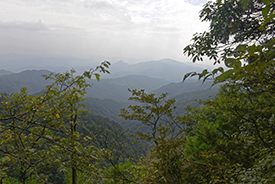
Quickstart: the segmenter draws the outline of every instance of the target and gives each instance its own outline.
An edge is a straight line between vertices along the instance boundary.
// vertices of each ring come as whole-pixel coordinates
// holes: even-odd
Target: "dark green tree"
[[[271,164],[274,160],[273,144],[274,140],[274,128],[272,124],[274,123],[274,81],[275,73],[274,69],[275,47],[274,31],[275,17],[275,4],[273,0],[238,0],[222,1],[221,0],[214,2],[208,2],[200,13],[200,18],[204,21],[210,21],[210,30],[200,34],[195,34],[192,40],[193,43],[184,48],[184,52],[193,59],[193,62],[202,61],[206,58],[214,60],[214,65],[218,63],[224,63],[228,70],[220,67],[210,72],[205,69],[202,73],[190,72],[184,76],[184,80],[188,77],[197,75],[204,80],[211,76],[215,79],[213,85],[220,82],[225,82],[227,83],[216,99],[205,102],[206,106],[196,110],[193,109],[190,114],[183,117],[183,121],[186,125],[190,125],[188,131],[189,139],[185,147],[185,155],[190,163],[195,166],[194,171],[195,175],[202,177],[193,178],[197,182],[203,181],[207,183],[211,182],[216,183],[247,183],[251,182],[260,183],[272,183],[274,168]],[[220,76],[214,76],[221,72]]]
[[[275,160],[274,147],[275,138],[274,129],[274,107],[275,98],[271,98],[269,94],[261,91],[262,86],[258,86],[246,87],[241,84],[226,84],[215,99],[204,102],[205,106],[197,109],[192,109],[188,115],[182,117],[182,122],[189,126],[189,129],[185,129],[189,140],[186,143],[184,153],[188,162],[196,166],[195,172],[197,176],[201,176],[196,182],[202,180],[208,182],[218,183],[222,182],[229,183],[247,183],[250,181],[257,183],[273,183],[274,167],[272,164]],[[274,84],[267,87],[274,91]]]

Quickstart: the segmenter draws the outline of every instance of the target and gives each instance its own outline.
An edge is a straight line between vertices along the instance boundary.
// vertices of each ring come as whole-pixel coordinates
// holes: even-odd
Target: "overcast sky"
[[[53,55],[76,56],[82,58],[86,58],[92,55],[104,56],[108,59],[112,58],[121,59],[128,63],[135,63],[139,61],[158,60],[158,59],[169,58],[184,62],[187,60],[183,55],[182,50],[189,42],[195,32],[201,32],[208,29],[208,24],[200,22],[198,13],[201,9],[206,0],[1,0],[0,5],[1,9],[0,14],[0,54],[11,53],[16,53],[42,55]]]

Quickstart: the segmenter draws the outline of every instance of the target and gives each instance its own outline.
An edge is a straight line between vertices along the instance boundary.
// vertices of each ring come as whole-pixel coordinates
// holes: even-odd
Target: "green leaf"
[[[210,76],[212,76],[211,72],[210,74],[206,75],[203,80],[203,84]]]
[[[245,53],[246,51],[247,44],[246,46],[246,44],[242,45],[244,44],[239,44],[241,45],[238,45],[236,49],[240,52]]]
[[[261,52],[262,51],[262,47],[259,45],[257,46],[256,47],[255,51],[257,52]]]
[[[266,5],[264,9],[263,8],[262,13],[263,17],[267,18],[268,13],[269,13],[271,5],[270,7],[270,5]]]
[[[223,73],[215,79],[214,84],[212,86],[215,84],[222,82],[223,82],[229,79],[234,72],[236,70],[233,69],[231,69]]]
[[[232,58],[226,58],[225,61],[225,65],[230,68],[234,68],[237,69],[241,67],[241,63],[238,59]]]
[[[106,63],[102,64],[107,68],[109,68],[109,65]]]
[[[203,77],[207,75],[209,73],[206,68],[204,71],[203,69],[203,72],[199,74],[199,80]],[[204,82],[206,80],[205,78]]]
[[[86,71],[85,71],[83,75],[86,77],[89,77],[90,76],[90,72]]]
[[[95,76],[97,81],[100,81],[100,74],[96,73],[94,74]]]
[[[224,71],[225,70],[221,67],[217,68],[212,71],[212,75],[218,74],[216,73],[219,72],[223,73]]]
[[[247,8],[248,0],[244,0],[242,1],[243,7],[243,9],[246,9]]]
[[[261,0],[265,3],[263,4],[269,5],[270,4],[270,0]]]
[[[267,18],[266,17],[264,23],[262,23],[262,24],[259,28],[260,31],[263,31],[265,27],[265,26],[270,20]]]
[[[184,75],[183,82],[192,74],[197,72],[190,72],[188,73],[187,73]]]
[[[51,90],[47,93],[51,94],[58,95],[58,92],[55,90]]]
[[[203,70],[203,72],[201,74],[204,76],[209,73],[207,69]]]
[[[249,47],[248,46],[248,51],[249,55],[253,56],[254,54],[255,56],[255,51],[256,47],[255,44],[253,45]]]

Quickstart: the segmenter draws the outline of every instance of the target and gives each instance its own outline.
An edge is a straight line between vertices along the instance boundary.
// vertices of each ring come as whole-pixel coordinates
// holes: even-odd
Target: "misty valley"
[[[268,121],[272,124],[274,117],[273,80],[267,80],[263,89],[262,84],[252,86],[256,89],[251,90],[251,86],[244,83],[224,82],[214,83],[213,79],[201,80],[194,78],[186,79],[181,71],[202,70],[170,59],[161,60],[129,65],[122,61],[112,64],[106,61],[80,74],[73,69],[62,72],[54,72],[47,70],[25,70],[18,73],[6,70],[0,70],[1,115],[0,133],[1,141],[0,151],[1,165],[1,182],[6,183],[106,183],[137,183],[146,181],[156,183],[183,183],[186,178],[192,181],[201,181],[201,175],[191,175],[195,168],[199,173],[213,173],[215,177],[224,175],[219,162],[226,164],[222,167],[230,167],[222,160],[233,157],[235,162],[249,164],[254,157],[245,155],[256,150],[249,147],[244,149],[245,139],[252,139],[237,132],[254,131],[253,123],[256,117],[262,117],[261,121]],[[235,157],[235,152],[230,153],[233,147],[240,151],[243,157]],[[243,126],[252,123],[252,128],[242,130]],[[267,92],[258,94],[258,86]],[[267,130],[268,124],[255,130]],[[244,125],[237,123],[245,119]]]
[[[137,3],[133,1],[31,1],[6,0],[0,3],[7,10],[1,11],[0,34],[2,47],[0,57],[0,184],[162,184],[214,184],[253,183],[270,184],[275,183],[275,34],[275,0],[244,0],[210,1],[198,0],[176,1],[141,1]],[[210,23],[206,31],[194,21],[193,13],[202,7],[199,13],[200,21]],[[170,58],[178,58],[179,41],[187,44],[179,53],[185,55],[180,62]],[[185,40],[194,26],[202,33],[195,33],[189,43]],[[166,58],[158,60],[141,61],[141,58]],[[117,58],[129,58],[129,64]],[[67,52],[66,56],[54,55]],[[17,9],[16,13],[9,13],[13,9]],[[90,55],[91,50],[97,55]],[[193,66],[187,62],[198,64]],[[38,53],[33,55],[27,53]]]
[[[151,128],[138,121],[127,120],[120,116],[122,109],[130,105],[138,104],[127,100],[131,95],[130,89],[143,89],[149,94],[156,94],[156,97],[163,93],[167,93],[167,99],[175,99],[177,108],[173,113],[179,115],[184,115],[187,105],[199,106],[199,101],[194,100],[205,100],[211,96],[215,96],[219,90],[218,85],[211,88],[211,82],[207,81],[203,83],[194,79],[191,79],[185,82],[181,82],[183,76],[180,71],[193,69],[187,67],[176,61],[166,59],[160,64],[162,69],[158,69],[146,76],[146,70],[152,71],[156,68],[158,68],[158,64],[153,61],[151,62],[141,63],[139,67],[126,64],[120,61],[110,66],[110,72],[114,66],[114,71],[119,69],[124,71],[118,71],[112,79],[112,72],[108,77],[104,76],[98,81],[94,78],[86,81],[92,85],[86,89],[85,99],[83,103],[88,112],[78,117],[79,124],[76,125],[76,130],[80,136],[91,136],[91,145],[104,149],[110,149],[112,152],[112,158],[107,162],[101,163],[106,167],[110,167],[114,164],[128,163],[132,158],[135,163],[141,158],[146,156],[155,145],[152,141],[147,142],[143,140],[140,141],[130,136],[139,132],[146,134],[150,134]],[[42,75],[48,75],[52,72],[48,70],[27,70],[17,73],[5,70],[0,70],[0,92],[3,94],[2,103],[7,95],[9,98],[17,93],[22,94],[22,88],[26,88],[29,95],[36,96],[43,92],[54,81],[50,79],[46,80]],[[57,167],[53,167],[50,171],[39,171],[45,174],[48,182],[59,183],[65,183],[68,174]],[[32,173],[26,168],[23,180],[20,167],[15,166],[8,169],[11,176],[24,183],[28,181]],[[10,109],[15,111],[20,109],[22,104],[18,100],[18,109]],[[8,152],[3,146],[2,157],[4,157],[3,153]],[[29,134],[22,129],[20,134]],[[122,73],[128,71],[133,73],[132,75]],[[174,76],[168,73],[173,71],[178,71],[178,73],[174,72]],[[55,136],[60,134],[62,138],[62,133],[57,131]],[[40,149],[33,146],[30,150]],[[83,181],[89,179],[83,176]],[[2,112],[6,109],[2,107]],[[19,162],[10,160],[10,162]],[[122,65],[126,65],[124,69]],[[13,131],[21,131],[19,129]],[[75,77],[75,74],[70,77]],[[6,115],[1,117],[6,118]],[[172,82],[178,80],[179,82]]]

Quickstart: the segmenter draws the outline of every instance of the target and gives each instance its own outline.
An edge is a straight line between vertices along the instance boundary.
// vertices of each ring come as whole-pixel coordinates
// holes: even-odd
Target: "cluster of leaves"
[[[175,129],[178,125],[175,120],[175,116],[171,113],[177,108],[174,106],[175,100],[171,99],[165,100],[167,93],[163,93],[160,97],[155,97],[155,94],[146,94],[144,89],[138,90],[128,90],[132,93],[132,97],[129,98],[129,100],[132,100],[142,104],[128,106],[128,110],[122,108],[120,116],[121,116],[127,119],[140,121],[143,124],[148,126],[150,129],[149,133],[136,132],[136,136],[142,139],[149,141],[153,141],[157,145],[168,136],[174,137],[176,133]]]
[[[141,159],[135,164],[134,164],[130,161],[129,160],[124,163],[120,163],[116,166],[110,167],[105,174],[105,178],[106,178],[104,182],[106,184],[135,183],[137,184],[142,183],[152,183],[156,178],[155,172],[153,168],[146,163],[151,163],[146,159]]]
[[[1,184],[1,182],[5,184],[21,184],[16,180],[18,179],[12,178],[3,178],[5,179],[1,179],[0,182]],[[31,178],[30,181],[26,182],[26,184],[41,184],[43,183],[38,181],[40,180],[38,179]]]
[[[83,137],[75,130],[78,123],[78,118],[81,114],[86,112],[83,108],[83,102],[86,88],[91,86],[86,82],[86,78],[90,79],[94,75],[99,81],[99,72],[110,73],[107,69],[111,63],[106,61],[99,66],[86,72],[82,75],[75,76],[75,71],[71,70],[70,72],[45,75],[46,79],[54,80],[52,84],[47,86],[42,92],[36,95],[29,95],[26,88],[21,89],[21,93],[16,93],[9,95],[1,95],[0,114],[0,151],[1,155],[0,160],[0,178],[11,177],[17,178],[22,183],[26,183],[30,178],[34,177],[46,184],[48,179],[46,175],[49,171],[57,168],[61,171],[68,168],[73,168],[73,172],[86,170],[95,175],[101,172],[97,166],[103,155],[108,155],[107,151],[98,148],[89,144],[92,138],[88,136]]]
[[[214,61],[214,65],[218,63],[223,63],[230,69],[226,71],[223,67],[219,67],[211,71],[205,70],[201,73],[193,72],[188,73],[184,76],[184,80],[189,77],[198,75],[204,81],[210,77],[214,77],[214,84],[230,80],[237,81],[243,79],[256,69],[261,72],[262,72],[274,65],[274,55],[275,51],[274,44],[275,4],[273,0],[231,0],[227,1],[208,2],[200,13],[201,20],[210,22],[210,30],[200,34],[196,33],[192,39],[193,43],[184,48],[184,53],[192,58],[193,62],[202,61],[206,58]],[[215,78],[215,76],[220,72],[222,74]],[[257,68],[258,64],[262,67]]]

